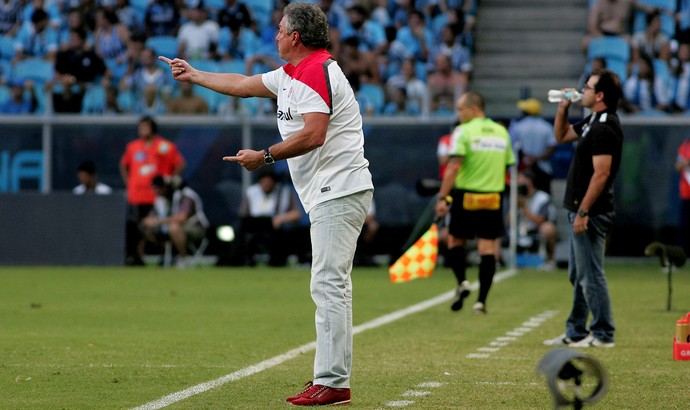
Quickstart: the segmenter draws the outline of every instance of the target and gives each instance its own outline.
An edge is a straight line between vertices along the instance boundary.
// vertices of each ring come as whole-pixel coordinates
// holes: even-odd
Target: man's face
[[[72,32],[69,37],[69,48],[73,50],[81,50],[83,47],[83,41],[81,37],[76,33]]]
[[[583,106],[589,108],[593,106],[596,102],[596,96],[595,87],[599,80],[599,75],[592,75],[588,80],[581,90],[583,94],[582,103]]]
[[[263,176],[259,181],[259,183],[262,189],[265,193],[271,193],[274,188],[276,184],[275,180],[271,177],[267,176]]]
[[[288,34],[286,30],[286,23],[287,17],[284,16],[281,20],[279,24],[275,39],[276,39],[278,51],[281,58],[285,59],[289,52],[291,45],[293,33]]]
[[[152,185],[153,191],[155,192],[156,196],[164,196],[164,187],[156,185]]]
[[[152,136],[152,131],[151,126],[148,122],[144,121],[138,124],[138,133],[139,137],[143,138],[147,138],[151,136]]]
[[[85,171],[78,171],[77,175],[80,183],[89,186],[92,180],[92,175],[89,173]]]
[[[35,23],[34,26],[36,33],[41,33],[44,31],[45,31],[49,24],[49,19],[44,19]]]

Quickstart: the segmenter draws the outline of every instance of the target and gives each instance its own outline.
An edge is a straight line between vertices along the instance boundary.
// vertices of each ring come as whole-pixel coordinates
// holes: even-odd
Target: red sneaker
[[[299,406],[328,406],[349,405],[351,401],[350,398],[350,388],[336,388],[320,385],[313,385],[298,397],[290,402],[292,405]]]
[[[313,381],[308,381],[304,386],[303,390],[298,394],[286,398],[287,402],[291,403],[296,399],[308,394],[310,394],[317,390],[313,385]]]

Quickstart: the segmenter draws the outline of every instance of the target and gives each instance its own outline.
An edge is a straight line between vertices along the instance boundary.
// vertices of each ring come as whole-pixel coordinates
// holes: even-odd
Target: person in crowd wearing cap
[[[550,159],[554,152],[557,143],[554,137],[553,125],[541,117],[541,103],[535,97],[517,101],[517,107],[522,113],[522,117],[511,122],[508,130],[515,150],[519,156],[519,170],[530,170],[534,175],[534,184],[537,189],[551,194],[551,181],[553,172]]]

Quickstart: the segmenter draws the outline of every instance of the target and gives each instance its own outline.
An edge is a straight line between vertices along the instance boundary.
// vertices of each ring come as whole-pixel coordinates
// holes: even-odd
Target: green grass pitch
[[[186,270],[147,268],[78,268],[6,267],[0,269],[0,409],[131,409],[244,369],[314,341],[313,305],[308,292],[309,270],[302,268],[201,268]],[[485,317],[473,315],[470,308],[477,293],[472,294],[464,311],[452,313],[446,301],[380,326],[373,326],[355,336],[351,409],[541,409],[554,408],[545,381],[536,375],[535,366],[549,349],[542,342],[563,332],[571,301],[571,288],[565,270],[546,272],[524,270],[493,285]],[[610,374],[609,393],[594,407],[604,409],[682,409],[690,407],[690,361],[672,360],[672,341],[676,320],[690,310],[690,280],[687,267],[673,273],[673,310],[666,311],[667,277],[655,259],[607,262],[607,270],[617,328],[616,348],[581,350],[601,362]],[[238,377],[215,388],[170,403],[170,409],[288,409],[284,398],[297,392],[311,377],[313,351],[308,351],[242,378]],[[355,327],[452,291],[454,282],[451,271],[439,267],[431,278],[391,285],[385,268],[356,269],[353,274]],[[529,332],[513,332],[535,317],[539,319]],[[468,270],[469,279],[476,280],[476,267]]]

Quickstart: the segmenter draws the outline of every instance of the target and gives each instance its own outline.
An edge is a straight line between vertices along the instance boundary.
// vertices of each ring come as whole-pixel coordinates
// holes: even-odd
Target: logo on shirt
[[[292,116],[289,106],[287,110],[288,111],[284,111],[279,109],[277,112],[277,119],[279,120],[286,121],[290,121],[295,118]]]
[[[504,152],[507,148],[507,142],[504,138],[491,136],[483,136],[485,137],[471,139],[471,146],[473,151],[487,151]]]
[[[168,153],[170,150],[170,145],[166,142],[161,142],[159,145],[158,149],[159,153],[164,154]]]

